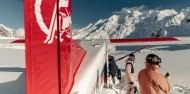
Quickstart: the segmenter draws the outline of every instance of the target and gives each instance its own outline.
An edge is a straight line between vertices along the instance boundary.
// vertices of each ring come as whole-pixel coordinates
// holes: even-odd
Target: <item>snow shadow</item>
[[[26,87],[25,82],[25,68],[18,68],[2,67],[4,68],[0,68],[0,75],[1,73],[0,77],[1,77],[0,79],[4,77],[5,79],[2,81],[1,79],[0,82],[0,94],[24,94],[26,93],[25,88]]]

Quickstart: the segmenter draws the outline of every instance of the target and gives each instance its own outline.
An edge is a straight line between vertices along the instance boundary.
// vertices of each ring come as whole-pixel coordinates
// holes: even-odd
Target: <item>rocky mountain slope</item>
[[[94,24],[92,23],[85,27],[75,31],[73,35],[74,40],[75,39],[107,39],[111,38],[115,39],[122,38],[133,38],[154,37],[169,37],[186,36],[190,36],[190,8],[188,7],[179,11],[177,11],[173,9],[157,10],[153,10],[147,9],[146,8],[142,6],[143,7],[127,8],[123,8],[121,11],[113,13],[114,14],[107,19],[101,19],[95,23]]]

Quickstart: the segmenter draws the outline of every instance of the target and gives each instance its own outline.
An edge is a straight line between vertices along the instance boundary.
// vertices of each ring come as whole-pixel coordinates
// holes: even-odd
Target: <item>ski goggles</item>
[[[146,59],[147,63],[159,65],[160,62],[161,64],[161,58],[157,57],[152,58],[154,57],[147,57]]]

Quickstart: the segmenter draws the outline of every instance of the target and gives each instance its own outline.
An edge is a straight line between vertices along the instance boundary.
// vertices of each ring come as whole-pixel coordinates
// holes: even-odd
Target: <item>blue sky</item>
[[[94,23],[100,19],[104,19],[109,17],[111,16],[113,12],[118,11],[125,7],[129,8],[132,7],[136,7],[144,5],[151,9],[154,9],[158,7],[165,9],[163,8],[173,8],[178,9],[178,10],[182,8],[186,8],[188,5],[190,8],[190,0],[73,0],[72,3],[72,17],[73,25],[74,29],[84,27],[82,26],[86,26],[90,23]]]
[[[23,14],[24,16],[23,9],[23,1],[17,0],[0,0],[0,24],[3,24],[8,27],[14,29],[22,28],[24,27],[23,23],[24,25],[24,21]]]
[[[112,15],[112,13],[116,11],[120,11],[122,8],[126,7],[130,8],[131,7],[137,7],[143,5],[147,6],[149,8],[153,9],[158,7],[163,8],[173,8],[177,9],[186,8],[188,5],[190,8],[190,0],[72,0],[72,18],[73,28],[75,29],[83,27],[89,24],[90,23],[94,23],[100,19],[105,19]],[[22,0],[1,0],[0,7],[0,24],[3,24],[11,28],[16,29],[24,27],[24,23],[23,2]]]

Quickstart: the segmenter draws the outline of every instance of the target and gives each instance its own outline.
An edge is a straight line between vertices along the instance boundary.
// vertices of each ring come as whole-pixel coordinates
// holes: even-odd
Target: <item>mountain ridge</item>
[[[107,39],[112,38],[116,39],[123,38],[142,38],[159,36],[160,37],[170,37],[189,36],[190,34],[190,8],[188,7],[179,11],[173,10],[175,9],[154,10],[146,9],[143,5],[142,7],[128,8],[124,8],[117,12],[113,12],[115,13],[107,19],[101,19],[95,23],[91,23],[87,26],[80,29],[76,30],[73,33],[73,38],[76,39]]]
[[[9,38],[13,38],[24,39],[24,28],[19,28],[21,29],[14,30],[5,26],[6,25],[0,24],[0,37],[4,37],[5,39],[5,37]]]

